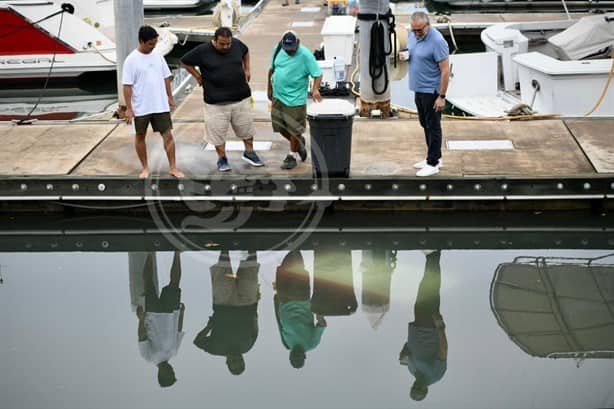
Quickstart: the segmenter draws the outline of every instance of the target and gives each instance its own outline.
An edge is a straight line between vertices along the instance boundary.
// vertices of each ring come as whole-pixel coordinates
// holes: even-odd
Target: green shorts
[[[170,112],[164,112],[162,113],[156,113],[139,116],[134,118],[135,123],[135,127],[136,133],[141,134],[146,134],[148,126],[151,123],[154,132],[158,132],[162,134],[172,129],[172,122]]]
[[[306,120],[306,105],[304,105],[293,107],[287,106],[275,98],[272,103],[271,114],[272,124],[274,132],[285,132],[292,136],[300,136],[305,132]]]

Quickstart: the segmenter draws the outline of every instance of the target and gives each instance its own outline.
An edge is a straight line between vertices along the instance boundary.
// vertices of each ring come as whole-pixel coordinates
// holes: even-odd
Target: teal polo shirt
[[[282,48],[275,57],[275,51],[278,45],[275,45],[270,63],[270,68],[275,70],[272,77],[273,89],[273,96],[287,106],[293,107],[306,105],[307,101],[308,85],[310,76],[314,78],[320,77],[322,74],[315,58],[307,48],[301,45],[299,47],[294,55],[290,55]],[[273,55],[275,58],[273,62]]]

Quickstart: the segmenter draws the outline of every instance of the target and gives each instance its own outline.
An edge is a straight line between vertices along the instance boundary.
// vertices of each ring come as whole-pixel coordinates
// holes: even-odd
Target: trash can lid
[[[309,117],[330,116],[345,116],[347,117],[355,115],[355,107],[348,101],[340,99],[323,99],[322,102],[313,102],[307,105],[307,114]]]

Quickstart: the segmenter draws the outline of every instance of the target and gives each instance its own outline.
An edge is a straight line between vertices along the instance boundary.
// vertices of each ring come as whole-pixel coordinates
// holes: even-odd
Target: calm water
[[[191,238],[203,246],[203,251],[152,251],[161,243],[136,234],[119,249],[115,241],[93,235],[80,252],[67,251],[73,232],[43,237],[49,248],[44,252],[1,252],[0,317],[0,407],[5,408],[366,408],[449,407],[472,408],[569,408],[614,406],[614,264],[610,247],[582,232],[577,249],[497,248],[509,235],[480,236],[462,243],[458,239],[441,251],[427,252],[380,236],[349,233],[340,240],[310,240],[293,252],[264,250],[266,243],[241,252],[242,239],[221,241],[214,233]],[[155,363],[167,357],[177,380],[172,386],[161,388]],[[423,402],[413,402],[409,392],[417,377],[430,386]],[[293,368],[289,348],[295,348],[300,344],[307,350],[302,368]],[[408,351],[411,371],[399,361],[406,342]],[[536,243],[549,242],[533,231],[530,236]],[[185,306],[181,331],[178,327],[181,303]],[[301,366],[301,352],[294,352],[294,366]],[[105,252],[91,251],[99,239]],[[156,293],[166,287],[161,302]],[[144,313],[141,330],[137,315]],[[413,323],[410,338],[407,324]]]

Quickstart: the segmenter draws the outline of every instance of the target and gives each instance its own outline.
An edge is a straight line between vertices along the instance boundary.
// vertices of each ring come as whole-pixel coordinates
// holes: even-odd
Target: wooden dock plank
[[[26,125],[20,126],[5,124],[0,126],[0,143],[3,147],[0,151],[0,174],[5,175],[66,175],[102,140],[115,128],[117,124],[54,124]]]
[[[605,120],[593,119],[583,119],[579,120],[566,120],[565,122],[572,133],[584,151],[593,166],[598,173],[614,173],[614,144],[612,138],[614,134],[614,120],[610,119]]]

